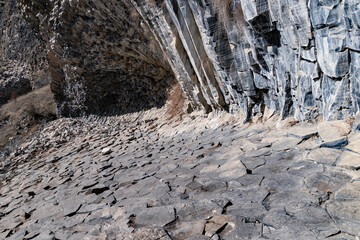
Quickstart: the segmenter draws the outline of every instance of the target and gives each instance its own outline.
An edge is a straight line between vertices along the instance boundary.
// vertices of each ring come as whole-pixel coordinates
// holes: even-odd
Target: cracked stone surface
[[[339,130],[349,141],[349,147],[338,148],[320,147],[326,139],[321,137],[322,133],[316,132],[317,124],[299,123],[292,127],[284,126],[276,129],[277,121],[271,120],[262,123],[240,124],[236,121],[221,124],[229,115],[222,115],[211,118],[198,115],[194,118],[187,117],[181,122],[170,122],[165,125],[155,118],[161,115],[158,111],[104,118],[93,117],[72,119],[60,119],[44,127],[38,135],[21,146],[3,161],[0,188],[0,239],[210,239],[357,239],[360,235],[359,160],[354,143],[360,138],[360,133],[351,132],[346,124],[346,131]],[[49,138],[57,128],[68,133]],[[312,137],[294,137],[294,132],[301,136],[310,132]],[[346,160],[348,154],[356,155],[352,162]],[[29,157],[24,158],[28,152],[37,152]],[[36,146],[30,143],[36,138],[38,142]]]

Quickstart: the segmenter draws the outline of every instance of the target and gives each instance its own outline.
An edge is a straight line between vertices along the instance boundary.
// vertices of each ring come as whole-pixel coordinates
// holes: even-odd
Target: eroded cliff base
[[[155,0],[128,0],[70,1],[18,0],[17,4],[23,16],[46,47],[48,68],[51,73],[52,87],[60,116],[81,116],[85,114],[96,114],[127,113],[151,108],[164,103],[164,89],[171,87],[173,81],[179,83],[188,101],[189,109],[211,111],[223,110],[231,112],[242,112],[248,120],[258,113],[263,114],[265,107],[279,113],[283,119],[290,115],[302,121],[322,115],[325,120],[335,120],[353,117],[359,111],[360,101],[359,91],[360,33],[360,7],[357,0],[340,1],[306,0],[289,1],[271,0]]]
[[[278,114],[263,122],[243,124],[232,115],[223,113],[206,115],[198,113],[183,116],[182,120],[171,118],[164,108],[115,117],[62,118],[50,123],[3,159],[0,176],[0,224],[2,228],[0,235],[2,239],[302,239],[356,239],[360,234],[359,203],[360,135],[357,131],[358,120],[315,123],[299,123],[293,120],[278,121]]]

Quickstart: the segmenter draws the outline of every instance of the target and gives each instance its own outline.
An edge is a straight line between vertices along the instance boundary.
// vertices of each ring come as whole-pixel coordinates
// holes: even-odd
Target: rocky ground
[[[321,123],[300,123],[289,121],[278,122],[275,117],[262,123],[243,124],[232,116],[224,115],[207,117],[195,114],[185,117],[182,122],[164,121],[161,109],[119,117],[103,118],[93,117],[73,119],[60,119],[52,122],[2,160],[0,179],[0,239],[194,239],[352,239],[359,239],[360,233],[360,134],[356,131],[357,119],[354,124],[344,121]]]

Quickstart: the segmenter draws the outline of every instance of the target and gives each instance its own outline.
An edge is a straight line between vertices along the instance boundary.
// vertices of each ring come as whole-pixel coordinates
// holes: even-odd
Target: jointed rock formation
[[[84,113],[95,113],[128,112],[132,109],[146,108],[162,104],[166,95],[166,89],[172,85],[174,80],[180,83],[189,103],[186,110],[203,109],[208,112],[217,109],[245,112],[247,118],[270,109],[281,113],[282,118],[293,114],[297,120],[305,120],[321,114],[327,119],[340,119],[353,115],[359,111],[359,66],[360,37],[359,33],[360,17],[359,3],[355,0],[338,1],[306,0],[290,1],[268,0],[223,0],[174,0],[68,1],[18,0],[25,18],[47,42],[49,67],[52,73],[52,85],[61,115],[80,115]],[[117,99],[114,103],[108,99]]]
[[[71,240],[84,239],[191,240],[195,239],[208,240],[282,239],[311,240],[321,239],[338,240],[357,240],[360,235],[360,177],[359,173],[360,163],[359,133],[351,130],[350,125],[344,121],[316,124],[298,124],[290,128],[291,123],[280,125],[270,120],[260,126],[255,124],[239,124],[240,120],[227,116],[209,118],[197,115],[194,122],[187,116],[182,123],[165,124],[165,116],[161,109],[143,114],[139,113],[116,117],[100,118],[95,116],[75,119],[59,119],[44,128],[31,139],[20,146],[4,161],[0,174],[0,239]],[[229,121],[228,125],[218,126],[223,121]]]
[[[7,0],[0,1],[0,239],[29,240],[79,239],[100,240],[125,239],[190,240],[285,239],[308,240],[360,240],[360,115],[359,110],[360,82],[360,0]],[[55,120],[55,98],[59,120]]]
[[[36,37],[35,32],[31,29],[29,25],[22,17],[17,0],[1,0],[0,3],[0,106],[5,103],[11,98],[15,98],[32,90],[43,86],[49,83],[51,78],[48,73],[48,69],[46,57],[45,44]]]

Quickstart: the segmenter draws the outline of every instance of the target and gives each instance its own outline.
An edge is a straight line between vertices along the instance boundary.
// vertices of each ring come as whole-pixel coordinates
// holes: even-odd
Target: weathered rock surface
[[[64,118],[48,124],[15,150],[2,153],[0,164],[0,239],[295,239],[358,239],[360,234],[359,204],[360,158],[358,118],[353,128],[345,121],[318,124],[297,124],[297,120],[307,120],[322,114],[325,120],[347,118],[359,112],[360,12],[358,0],[339,1],[221,0],[52,0],[18,0],[0,1],[1,67],[0,92],[20,94],[35,86],[34,76],[41,78],[51,72],[51,84],[60,116],[89,116],[81,118]],[[183,108],[194,115],[186,115],[182,122],[171,122],[165,108],[148,111],[143,110],[164,106],[169,98],[175,103],[175,108]],[[218,109],[234,112],[243,111],[246,120],[260,116],[271,119],[261,124],[239,124],[240,119],[218,114]],[[271,117],[278,111],[281,119],[293,114],[294,120],[276,124]],[[185,104],[176,105],[182,98],[178,91],[168,95],[174,85],[180,86],[186,98]],[[101,117],[90,114],[104,115],[125,114],[120,117]],[[194,109],[214,113],[202,116]]]
[[[54,90],[60,114],[69,116],[87,113],[122,113],[162,105],[167,97],[167,89],[175,78],[179,82],[189,102],[186,110],[203,109],[208,112],[217,109],[245,112],[246,120],[257,114],[264,114],[267,109],[278,111],[283,118],[292,114],[298,120],[305,120],[322,114],[325,119],[342,119],[355,114],[359,111],[360,13],[359,4],[357,0],[341,1],[302,0],[294,1],[266,0],[257,1],[247,0],[168,0],[74,1],[18,0],[25,18],[40,34],[48,47],[48,57]]]
[[[51,78],[48,69],[46,58],[46,45],[37,38],[35,32],[30,28],[29,24],[22,18],[20,10],[16,0],[2,0],[0,3],[0,105],[5,104],[10,98],[15,98],[32,90],[33,89],[37,89],[49,83]]]
[[[200,115],[185,118],[183,122],[164,123],[162,109],[116,117],[99,118],[95,116],[72,119],[59,119],[45,126],[33,140],[25,143],[1,161],[0,184],[0,239],[7,239],[305,239],[356,239],[360,236],[359,199],[359,162],[342,162],[347,153],[356,154],[351,146],[340,149],[322,148],[320,134],[312,129],[319,129],[316,124],[297,124],[292,128],[284,127],[275,129],[276,122],[271,120],[260,124],[238,124],[238,119],[224,115],[207,118]],[[303,139],[290,134],[302,129],[311,129],[312,137]],[[359,133],[344,133],[351,143],[357,141]],[[226,120],[229,124],[218,126]],[[346,122],[337,122],[341,126]]]
[[[49,67],[52,77],[52,88],[58,107],[59,114],[66,116],[78,116],[84,114],[97,114],[104,115],[134,112],[154,107],[160,107],[164,105],[167,99],[168,89],[175,83],[173,74],[169,65],[166,61],[166,54],[156,40],[148,24],[144,22],[129,1],[18,1],[24,13],[25,18],[41,36],[47,45]]]

